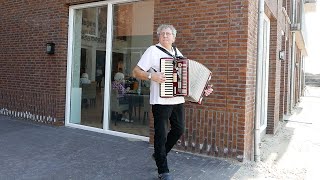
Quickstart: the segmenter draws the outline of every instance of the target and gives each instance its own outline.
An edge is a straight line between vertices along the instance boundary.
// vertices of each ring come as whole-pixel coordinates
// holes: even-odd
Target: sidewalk
[[[22,179],[27,180],[49,179],[56,180],[128,180],[156,180],[157,174],[155,163],[150,158],[153,150],[147,142],[137,141],[109,135],[65,127],[54,127],[0,115],[0,180]],[[169,165],[172,173],[176,180],[183,180],[192,179],[196,180],[261,179],[297,179],[316,180],[320,179],[319,163],[320,159],[320,87],[307,87],[305,94],[293,115],[285,118],[285,122],[280,122],[280,127],[275,135],[267,135],[262,139],[261,156],[261,162],[232,163],[227,160],[200,156],[178,152],[171,152],[168,156]]]
[[[148,180],[157,179],[157,173],[155,164],[151,158],[151,155],[153,150],[147,142],[135,141],[119,137],[77,129],[65,127],[56,127],[34,123],[10,117],[0,115],[0,179],[3,180],[41,180],[46,179],[59,180],[140,180]],[[230,179],[239,168],[238,165],[231,164],[225,160],[217,158],[204,157],[180,152],[171,152],[168,156],[169,165],[172,173],[176,180],[185,180],[189,179],[202,180],[225,180]]]
[[[305,92],[305,95],[300,102],[291,116],[285,117],[285,121],[280,122],[280,126],[275,135],[266,135],[262,140],[261,149],[261,162],[249,162],[242,164],[240,169],[237,172],[232,179],[237,180],[262,179],[271,180],[320,180],[320,174],[319,168],[320,158],[320,87],[312,87],[308,86]]]

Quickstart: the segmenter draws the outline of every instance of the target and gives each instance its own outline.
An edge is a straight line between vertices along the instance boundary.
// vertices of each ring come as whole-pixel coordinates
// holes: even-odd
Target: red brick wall
[[[287,96],[285,96],[286,99],[285,104],[286,102],[285,109],[285,114],[290,114],[290,105],[291,107],[290,96],[291,92],[290,91],[291,75],[292,57],[291,58],[292,50],[292,43],[293,41],[292,36],[289,36],[288,41],[288,50],[286,54],[287,58],[286,64],[287,68],[287,69],[286,73],[288,78],[287,79],[286,83],[287,89],[286,94],[287,92]],[[291,35],[291,32],[290,33]]]
[[[291,54],[292,38],[290,29],[290,25],[288,23],[291,17],[290,18],[291,8],[291,2],[290,0],[286,0],[286,11],[288,16],[287,23],[286,35],[287,39],[286,45],[287,47],[286,54],[285,52],[286,56],[285,65],[287,68],[285,72],[287,78],[285,79],[285,83],[286,89],[284,93],[284,114],[288,114],[289,113],[289,109],[288,108],[290,104],[289,100],[290,98],[290,80],[291,62]]]
[[[285,56],[284,60],[281,61],[281,79],[280,84],[281,82],[280,92],[281,90],[280,99],[280,105],[279,120],[283,120],[283,115],[287,114],[288,97],[289,89],[289,83],[288,85],[289,76],[288,71],[290,67],[289,65],[291,48],[290,40],[291,36],[289,21],[290,21],[288,14],[289,14],[288,7],[290,6],[290,2],[288,2],[285,0],[283,0],[283,8],[285,8],[286,9],[282,12],[284,17],[283,16],[284,20],[285,23],[283,33],[284,31],[284,35],[282,38],[282,51],[284,51]]]
[[[65,0],[65,2],[67,5],[71,5],[80,4],[94,2],[101,1],[99,0]]]
[[[67,35],[68,27],[67,23],[68,13],[68,7],[64,6],[64,1],[56,1],[44,2],[40,0],[12,1],[7,0],[0,3],[0,71],[2,75],[0,78],[0,108],[5,108],[11,111],[25,113],[21,116],[31,116],[36,115],[48,117],[54,117],[55,119],[48,119],[48,121],[64,121],[65,103],[66,69],[67,49]],[[54,42],[56,45],[56,53],[53,55],[46,55],[46,42]]]
[[[282,34],[286,32],[286,28],[287,24],[285,15],[282,11],[282,7],[283,3],[282,1],[267,1],[266,12],[270,19],[270,38],[269,71],[269,87],[268,92],[269,90],[268,97],[268,114],[267,133],[274,134],[277,129],[280,117],[282,117],[283,109],[283,103],[281,103],[281,83],[284,83],[285,79],[282,78],[282,72],[283,68],[281,68],[281,62],[279,58],[279,53],[283,48],[283,43],[284,38]],[[284,87],[282,85],[282,90]]]
[[[275,127],[279,120],[279,114],[280,86],[280,77],[281,63],[279,59],[278,58],[278,53],[281,48],[281,44],[279,47],[279,32],[277,24],[277,20],[271,19],[270,26],[270,44],[269,65],[269,75],[268,102],[267,133],[273,133]],[[281,38],[281,33],[280,36]]]
[[[279,120],[282,120],[282,114],[289,114],[291,113],[289,107],[291,106],[290,97],[291,70],[292,59],[291,54],[292,48],[292,44],[295,42],[292,42],[292,35],[290,29],[289,21],[292,21],[291,12],[292,14],[292,2],[288,0],[287,0],[285,10],[286,8],[287,18],[283,17],[285,22],[285,26],[283,25],[284,26],[285,38],[281,41],[286,41],[282,43],[285,49],[285,60],[281,63],[283,63],[282,72],[281,72],[283,77],[281,81],[284,85],[283,84],[283,89],[281,86],[281,98],[283,98],[283,102],[280,105]],[[300,75],[299,73],[298,77],[294,76],[294,80],[297,85]],[[300,50],[296,48],[297,55],[296,55],[300,60],[301,56],[299,55],[300,51]],[[297,102],[299,101],[300,95],[299,97],[295,97],[295,99],[298,99]],[[294,93],[298,92],[296,91],[296,89]],[[296,103],[294,100],[294,104]],[[296,71],[295,74],[297,73]]]
[[[250,124],[250,126],[247,126],[248,132],[246,136],[246,152],[249,154],[246,156],[250,157],[253,161],[253,156],[254,128],[255,106],[255,98],[256,76],[256,71],[257,49],[257,39],[258,17],[258,1],[250,1],[249,7],[248,26],[248,56],[247,77],[248,75],[247,81],[247,85],[248,89],[246,93],[246,103],[248,107],[247,110],[246,114],[246,118],[247,124]]]
[[[291,36],[287,36],[288,38],[286,42],[286,50],[285,55],[286,57],[284,62],[286,67],[286,69],[284,73],[286,77],[284,81],[285,86],[284,95],[284,113],[285,115],[289,113],[288,107],[290,103],[288,102],[290,97],[289,98],[290,91],[290,87],[289,82],[290,84],[290,79],[291,61],[291,50],[292,38]],[[289,34],[291,34],[290,31]]]
[[[157,0],[155,6],[155,28],[160,24],[165,23],[172,24],[177,28],[178,32],[176,43],[185,56],[191,59],[194,59],[204,64],[211,69],[213,73],[212,81],[214,92],[210,97],[207,97],[202,105],[186,104],[186,132],[177,147],[181,150],[215,156],[236,157],[241,160],[250,158],[252,146],[253,112],[253,98],[254,84],[252,71],[247,73],[248,64],[247,60],[248,26],[248,1],[207,1],[205,0],[193,2],[183,0],[173,1],[161,1]],[[251,85],[246,85],[248,81]]]
[[[287,76],[286,71],[287,67],[286,66],[286,62],[287,60],[285,56],[285,59],[281,60],[281,64],[280,87],[280,96],[279,113],[279,120],[283,120],[284,110],[285,93],[287,88],[286,83],[285,84]],[[287,45],[286,38],[287,34],[284,34],[286,35],[282,36],[281,47],[281,51],[282,51],[286,52],[287,50],[286,43]],[[287,33],[285,31],[283,32]]]
[[[286,0],[286,7],[285,7],[287,15],[286,20],[286,28],[285,32],[287,40],[286,41],[286,48],[284,65],[286,68],[284,73],[286,77],[284,80],[285,87],[284,92],[284,105],[283,103],[284,109],[283,107],[285,116],[286,115],[289,113],[290,113],[288,108],[290,105],[290,84],[291,60],[291,54],[292,38],[291,34],[289,21],[291,21],[290,12],[291,14],[291,2],[290,0]]]
[[[253,159],[253,143],[255,99],[255,87],[257,48],[257,36],[258,4],[257,0],[219,0],[215,1],[209,0],[188,1],[184,0],[155,0],[155,28],[162,23],[172,24],[178,29],[177,45],[184,55],[191,59],[194,59],[204,64],[212,70],[213,74],[212,81],[214,93],[205,99],[202,105],[186,103],[186,132],[176,147],[181,150],[213,156],[236,158],[241,161],[245,159]],[[34,114],[41,114],[53,116],[59,121],[64,122],[66,77],[68,16],[68,4],[76,4],[89,2],[93,0],[74,0],[43,2],[39,0],[30,0],[23,3],[12,1],[2,2],[0,8],[0,49],[0,70],[5,75],[0,77],[1,83],[0,107],[8,107],[16,111],[30,111]],[[266,5],[266,11],[271,20],[270,75],[269,92],[269,116],[268,132],[273,133],[279,118],[279,104],[281,72],[281,64],[277,55],[282,46],[281,28],[283,29],[281,9],[282,1],[267,0]],[[45,45],[48,41],[56,43],[56,52],[53,56],[45,54]],[[153,140],[152,121],[151,124],[151,143]]]

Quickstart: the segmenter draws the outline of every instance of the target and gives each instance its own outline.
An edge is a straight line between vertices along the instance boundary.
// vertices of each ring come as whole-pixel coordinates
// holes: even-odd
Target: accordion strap
[[[175,59],[179,56],[177,56],[177,51],[175,46],[173,46],[174,52],[175,50],[175,55],[173,55],[170,53],[165,49],[157,45],[155,46],[162,51]]]

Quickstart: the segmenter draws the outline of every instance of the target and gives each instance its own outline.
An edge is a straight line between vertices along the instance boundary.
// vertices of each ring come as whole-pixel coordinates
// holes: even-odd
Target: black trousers
[[[169,172],[167,161],[167,155],[179,139],[184,132],[185,128],[184,108],[184,104],[170,105],[161,105],[155,104],[157,105],[152,105],[152,110],[154,118],[154,128],[155,132],[154,137],[154,145],[156,165],[157,165],[159,174]],[[168,133],[168,119],[170,122],[170,130]]]

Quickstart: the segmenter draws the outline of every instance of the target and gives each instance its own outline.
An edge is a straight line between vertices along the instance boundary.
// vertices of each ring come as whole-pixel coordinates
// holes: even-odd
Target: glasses
[[[171,36],[174,35],[170,32],[161,32],[160,35],[163,36]]]

